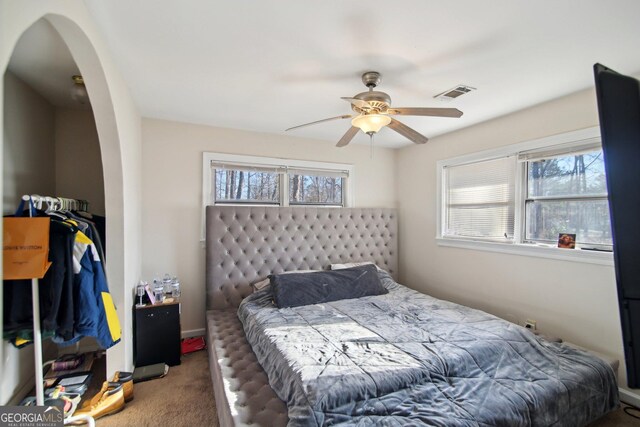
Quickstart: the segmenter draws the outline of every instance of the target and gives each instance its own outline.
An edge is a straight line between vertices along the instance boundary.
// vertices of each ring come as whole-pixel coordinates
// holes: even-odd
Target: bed
[[[619,405],[613,369],[606,362],[558,343],[550,343],[523,329],[488,314],[419,294],[394,282],[397,271],[397,220],[395,211],[389,209],[287,208],[239,206],[207,207],[207,335],[211,374],[220,425],[316,425],[345,423],[351,425],[415,425],[421,422],[428,425],[546,425],[584,425]],[[419,328],[407,333],[432,335],[396,340],[388,330],[372,328],[373,323],[394,323],[397,319],[373,322],[371,312],[358,310],[357,300],[336,301],[322,306],[330,313],[327,318],[307,313],[309,306],[286,310],[289,324],[297,325],[299,319],[319,318],[320,325],[334,322],[336,312],[348,316],[348,324],[356,323],[350,342],[361,343],[366,328],[366,348],[381,346],[386,350],[372,354],[394,360],[393,366],[370,363],[371,354],[363,354],[364,365],[357,368],[362,375],[350,376],[348,383],[362,385],[337,391],[330,385],[343,375],[299,375],[307,366],[304,361],[282,362],[296,355],[304,357],[306,351],[301,343],[319,341],[311,336],[302,336],[297,345],[290,340],[264,339],[265,332],[281,311],[269,306],[263,290],[255,293],[252,284],[270,275],[295,270],[320,270],[345,261],[351,262],[372,261],[381,268],[380,278],[394,300],[391,304],[384,295],[363,298],[370,305],[381,308],[374,318],[392,311],[393,304],[406,306],[408,310],[396,316],[404,319],[419,318]],[[493,336],[503,334],[501,349],[527,345],[526,357],[520,357],[518,351],[511,351],[493,375],[485,375],[490,365],[476,364],[482,375],[469,375],[468,370],[458,369],[496,346],[481,347],[476,351],[432,351],[437,347],[450,346],[440,333],[421,329],[425,323],[444,323],[454,342],[470,332],[464,319],[483,325],[474,341],[491,340]],[[533,397],[530,403],[516,401],[513,417],[495,412],[505,401],[521,399],[522,384],[529,384],[525,392]],[[550,352],[562,355],[562,363],[551,366],[546,361],[533,369],[530,365],[538,363],[536,352]],[[419,356],[413,345],[422,342],[434,343],[434,347],[426,346],[431,355]],[[561,372],[562,381],[549,380],[549,369]],[[253,345],[252,349],[238,314],[244,322]],[[466,389],[468,394],[453,396],[457,391]],[[539,386],[548,391],[536,395]],[[468,408],[467,402],[482,399]],[[431,306],[412,306],[414,302]],[[289,404],[280,399],[274,388]],[[433,369],[435,359],[440,367]],[[518,420],[515,424],[504,420]]]

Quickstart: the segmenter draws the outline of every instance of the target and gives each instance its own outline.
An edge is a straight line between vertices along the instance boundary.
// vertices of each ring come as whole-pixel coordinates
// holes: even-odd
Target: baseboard
[[[620,400],[625,403],[632,405],[636,407],[640,407],[640,394],[637,393],[626,389],[620,388],[619,387]]]
[[[204,336],[205,334],[205,328],[200,328],[198,329],[188,330],[184,330],[181,332],[181,336],[184,340],[184,338],[188,338],[200,336]]]

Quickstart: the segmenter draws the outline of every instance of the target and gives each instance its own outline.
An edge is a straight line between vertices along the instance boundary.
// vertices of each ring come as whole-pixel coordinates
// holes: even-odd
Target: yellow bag
[[[51,263],[48,262],[50,217],[5,217],[3,221],[3,280],[17,280],[22,279],[43,278]]]

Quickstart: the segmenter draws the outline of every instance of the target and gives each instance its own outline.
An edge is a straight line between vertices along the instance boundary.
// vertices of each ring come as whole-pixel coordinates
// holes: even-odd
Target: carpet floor
[[[623,408],[626,407],[628,405],[622,404],[623,407],[616,410],[610,413],[606,416],[595,422],[590,424],[588,427],[640,427],[640,419],[634,418],[624,412]],[[634,415],[640,415],[637,411],[633,411]]]
[[[206,350],[183,356],[181,365],[170,368],[168,374],[163,378],[134,384],[134,400],[127,404],[123,411],[97,420],[97,427],[126,427],[157,426],[162,425],[174,427],[219,427],[218,419],[213,394]],[[592,424],[588,427],[640,427],[640,421],[624,413],[623,409],[618,409]]]
[[[170,367],[168,374],[162,378],[134,384],[134,399],[125,405],[125,409],[118,413],[98,419],[96,423],[98,427],[115,427],[166,426],[176,427],[189,426],[215,427],[219,426],[211,382],[211,378],[208,364],[207,351],[203,350],[183,356],[181,365]]]

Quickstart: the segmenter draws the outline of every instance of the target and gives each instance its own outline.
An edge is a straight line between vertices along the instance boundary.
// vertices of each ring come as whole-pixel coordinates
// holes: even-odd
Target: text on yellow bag
[[[48,260],[50,218],[40,217],[35,218],[27,217],[8,217],[3,219],[3,280],[12,280],[42,278],[51,264]]]

